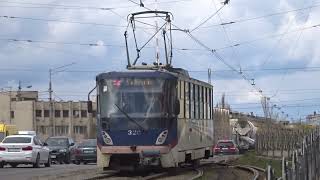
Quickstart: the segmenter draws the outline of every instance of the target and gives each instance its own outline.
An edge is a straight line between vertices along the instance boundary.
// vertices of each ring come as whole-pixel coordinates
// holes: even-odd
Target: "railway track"
[[[145,175],[137,175],[137,173],[132,174],[116,171],[103,172],[93,177],[85,179],[88,180],[96,180],[116,178],[120,178],[122,177],[126,179],[130,179],[147,180],[152,180],[164,178],[174,178],[176,177],[185,175],[186,173],[190,173],[190,171],[195,171],[194,175],[193,175],[189,178],[185,178],[189,180],[194,180],[202,176],[203,174],[203,170],[199,168],[200,169],[188,168],[177,168],[179,169],[174,169],[174,171],[168,171],[156,173],[152,172],[148,173]]]
[[[202,177],[204,174],[204,169],[207,168],[213,168],[218,166],[220,167],[237,169],[238,170],[245,171],[250,174],[251,174],[249,179],[252,180],[257,180],[264,179],[265,174],[265,170],[261,168],[253,166],[245,165],[240,165],[225,163],[217,162],[219,163],[213,162],[207,162],[203,163],[197,168],[188,167],[188,166],[181,168],[177,168],[173,170],[167,170],[169,171],[155,173],[153,172],[143,173],[143,175],[135,173],[133,174],[129,173],[125,173],[117,171],[109,171],[103,172],[93,177],[86,179],[87,180],[92,180],[118,178],[132,179],[145,180],[152,180],[166,178],[166,179],[170,178],[175,179],[180,177],[180,179],[195,180]],[[186,174],[190,174],[187,177]]]
[[[253,175],[252,180],[258,180],[263,178],[265,174],[265,170],[259,167],[247,165],[237,165],[225,163],[211,163],[212,164],[214,164],[227,167],[230,168],[236,168],[244,170],[252,174]],[[207,163],[209,164],[211,164],[209,163]]]

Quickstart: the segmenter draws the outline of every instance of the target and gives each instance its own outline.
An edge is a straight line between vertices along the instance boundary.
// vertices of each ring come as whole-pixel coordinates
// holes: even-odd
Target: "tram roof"
[[[131,77],[140,78],[154,78],[169,79],[176,80],[178,77],[172,73],[166,71],[152,70],[147,70],[142,71],[136,70],[138,71],[131,70],[130,71],[116,72],[115,71],[113,72],[102,73],[100,74],[96,77],[97,81],[104,79],[113,78],[133,78]]]
[[[166,79],[177,80],[179,77],[190,81],[191,82],[195,83],[200,85],[200,84],[208,87],[212,87],[212,85],[206,82],[201,81],[181,74],[164,70],[130,70],[126,71],[115,71],[104,73],[97,75],[96,80],[99,81],[104,79],[115,78],[157,78]]]

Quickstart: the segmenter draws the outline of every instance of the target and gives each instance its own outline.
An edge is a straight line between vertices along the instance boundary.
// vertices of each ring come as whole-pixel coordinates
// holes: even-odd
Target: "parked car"
[[[72,158],[74,163],[79,165],[82,161],[85,165],[86,164],[90,162],[97,162],[97,140],[95,139],[87,139],[76,145],[75,149],[74,147],[74,152],[72,153],[74,157]]]
[[[49,137],[46,141],[50,150],[51,159],[55,162],[59,162],[61,165],[64,161],[64,163],[69,164],[71,161],[71,154],[72,150],[74,147],[74,142],[72,138],[63,136],[58,136],[54,137]]]
[[[213,150],[214,154],[238,154],[239,152],[239,148],[238,150],[237,146],[233,140],[219,140],[215,146]]]
[[[4,168],[4,165],[8,164],[14,167],[18,166],[20,164],[32,164],[34,168],[38,168],[42,163],[46,167],[50,167],[51,163],[51,159],[50,155],[49,150],[46,143],[42,143],[40,139],[35,135],[11,135],[4,138],[0,145],[0,168]]]

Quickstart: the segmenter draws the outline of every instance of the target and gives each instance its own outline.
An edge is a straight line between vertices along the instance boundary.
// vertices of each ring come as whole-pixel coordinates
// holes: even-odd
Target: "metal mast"
[[[52,86],[52,69],[49,69],[49,91],[48,89],[49,93],[49,110],[50,108],[49,113],[49,120],[51,127],[51,135],[54,136],[55,136],[55,127],[53,117],[53,109],[52,94],[53,93]]]
[[[53,104],[53,100],[52,96],[53,92],[52,85],[52,75],[55,73],[57,73],[65,71],[65,69],[62,69],[72,65],[76,64],[77,63],[73,62],[72,63],[64,65],[61,66],[53,69],[50,68],[49,71],[49,90],[48,88],[49,94],[49,108],[50,106],[49,115],[49,121],[50,123],[52,136],[55,136],[56,132],[55,131],[55,122],[53,116],[53,109],[54,111]]]
[[[160,58],[159,45],[159,41],[158,34],[157,32],[159,31],[158,22],[156,18],[155,20],[155,24],[156,26],[155,33],[157,33],[156,36],[156,62],[159,67],[160,62]],[[155,0],[155,11],[157,11],[158,7],[158,5],[157,0]]]

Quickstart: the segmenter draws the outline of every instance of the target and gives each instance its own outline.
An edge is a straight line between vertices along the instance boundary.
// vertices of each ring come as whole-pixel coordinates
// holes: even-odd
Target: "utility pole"
[[[22,89],[21,85],[21,81],[19,80],[18,88],[17,95],[17,101],[20,101],[21,99],[21,89]]]
[[[208,68],[208,83],[211,84],[211,68]]]
[[[156,62],[158,67],[160,63],[160,59],[159,46],[159,41],[158,34],[156,34]],[[159,28],[158,27],[158,22],[156,19],[155,24],[156,24],[156,28],[155,32],[157,33]],[[158,5],[157,0],[155,0],[155,11],[157,11]]]
[[[9,87],[9,122],[11,125],[12,121],[11,113],[12,109],[12,98],[11,100],[12,92],[12,87]]]
[[[54,115],[53,110],[53,100],[52,96],[53,92],[52,85],[52,75],[55,73],[57,73],[65,71],[65,69],[64,70],[60,70],[60,69],[65,68],[69,66],[76,64],[77,63],[73,62],[69,64],[68,64],[52,69],[50,67],[49,72],[49,90],[48,88],[49,94],[49,106],[50,110],[49,111],[49,121],[50,123],[52,136],[55,136],[55,122],[53,116]]]
[[[51,128],[51,136],[55,136],[55,126],[53,118],[53,109],[52,94],[53,90],[52,89],[52,70],[50,67],[49,72],[49,91],[48,89],[49,93],[49,110],[50,108],[49,113],[49,120]]]

